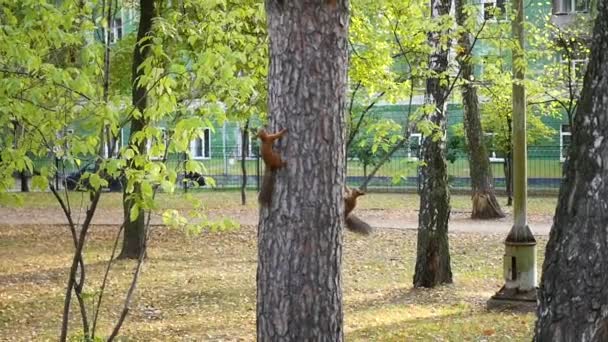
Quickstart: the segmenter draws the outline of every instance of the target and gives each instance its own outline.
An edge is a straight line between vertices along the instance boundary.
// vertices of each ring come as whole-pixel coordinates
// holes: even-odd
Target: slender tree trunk
[[[449,46],[441,46],[440,39],[443,32],[431,32],[428,36],[428,41],[433,51],[429,60],[429,68],[436,74],[427,79],[426,84],[425,103],[434,107],[433,111],[428,114],[428,118],[435,126],[432,134],[425,136],[422,145],[422,155],[423,161],[422,172],[423,180],[420,203],[416,266],[415,268],[414,287],[433,287],[439,284],[452,282],[448,238],[448,221],[450,212],[449,195],[447,176],[447,167],[445,159],[445,139],[448,86],[444,79],[448,64],[448,56]],[[451,0],[431,0],[431,14],[433,18],[449,14],[451,6]]]
[[[152,20],[155,14],[155,4],[154,0],[140,0],[140,17],[136,44],[134,50],[132,73],[133,86],[132,91],[132,102],[142,115],[131,120],[131,130],[129,140],[130,144],[136,146],[138,152],[142,155],[146,153],[146,143],[145,139],[135,142],[133,138],[135,134],[142,131],[147,123],[147,119],[143,114],[147,106],[147,102],[146,87],[139,84],[139,79],[143,74],[143,70],[139,68],[145,60],[149,53],[148,42],[140,42],[143,38],[152,34]],[[124,223],[125,222],[123,242],[122,248],[119,258],[124,258],[137,259],[143,250],[145,237],[145,232],[144,211],[140,209],[136,220],[132,221],[130,219],[131,211],[134,205],[135,201],[129,198],[133,195],[141,196],[141,185],[136,183],[132,194],[126,194],[126,188],[123,193]],[[136,166],[130,162],[129,168],[135,168]]]
[[[512,184],[512,151],[508,151],[504,159],[503,166],[503,167],[505,178],[505,187],[507,198],[507,206],[511,206],[513,200],[512,195],[513,191]]]
[[[21,192],[29,192],[28,175],[29,174],[25,171],[21,171],[20,173],[19,171],[19,175],[21,186]]]
[[[460,65],[463,82],[462,89],[465,134],[469,151],[468,155],[472,192],[472,219],[492,219],[505,217],[495,196],[488,154],[483,139],[483,134],[477,89],[471,82],[473,75],[473,65],[471,61],[471,35],[467,32],[463,32],[459,38],[459,49],[460,53],[457,59]],[[464,27],[467,16],[464,9],[467,0],[455,0],[456,19],[459,26]]]
[[[24,138],[25,133],[24,128],[17,120],[13,120],[13,125],[14,125],[12,134],[14,139],[13,146],[16,150],[19,146],[20,141]],[[28,175],[28,171],[24,170],[17,173],[20,180],[20,186],[21,192],[29,192]]]
[[[247,178],[246,159],[248,154],[249,148],[249,124],[251,120],[247,119],[241,133],[241,162],[242,176],[241,195],[242,205],[246,205],[246,196]]]
[[[267,0],[266,5],[270,43],[269,100],[270,131],[288,128],[286,136],[275,143],[276,150],[288,164],[276,172],[276,182],[270,206],[261,208],[258,232],[257,308],[257,341],[343,341],[342,283],[341,271],[343,213],[344,209],[345,122],[344,118],[348,55],[347,40],[349,19],[348,0],[329,1],[325,0]]]
[[[535,341],[608,341],[608,254],[608,227],[606,223],[608,203],[608,170],[604,164],[608,156],[608,57],[608,5],[607,1],[599,1],[597,18],[593,35],[591,54],[578,108],[575,115],[572,142],[564,168],[565,178],[561,186],[554,222],[547,245],[539,295],[538,318],[535,331]]]

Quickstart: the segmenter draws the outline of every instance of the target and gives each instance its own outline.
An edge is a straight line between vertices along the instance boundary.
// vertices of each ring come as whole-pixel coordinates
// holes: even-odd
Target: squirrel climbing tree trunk
[[[471,34],[465,31],[460,34],[458,42],[459,46],[457,59],[460,65],[463,83],[461,87],[464,111],[464,116],[463,120],[468,149],[468,155],[472,194],[472,210],[471,219],[489,219],[505,217],[496,198],[493,186],[490,164],[487,151],[483,139],[483,135],[477,90],[471,82],[473,74],[473,65],[471,61],[471,51],[472,47]],[[455,0],[455,8],[456,20],[459,26],[464,27],[467,17],[465,10],[466,0]]]
[[[538,293],[539,305],[537,311],[538,319],[535,330],[535,341],[608,341],[608,228],[606,224],[608,201],[608,170],[605,163],[608,157],[608,48],[608,1],[598,1],[598,12],[592,39],[591,53],[577,110],[573,120],[573,133],[567,161],[564,165],[564,179],[561,186],[554,221],[547,244],[540,288]]]
[[[422,145],[422,156],[423,164],[421,168],[423,179],[420,202],[419,220],[417,246],[417,256],[413,283],[415,287],[433,287],[439,284],[452,282],[448,238],[448,221],[450,213],[449,194],[447,178],[447,167],[445,157],[445,143],[448,85],[445,81],[448,59],[449,45],[441,42],[442,31],[428,33],[428,42],[432,49],[429,59],[429,68],[433,73],[426,82],[425,104],[434,108],[428,114],[428,119],[433,125],[433,132],[424,137]],[[431,17],[436,18],[450,13],[451,0],[431,0]]]
[[[325,0],[266,0],[270,53],[268,101],[269,119],[268,130],[274,133],[286,127],[288,134],[274,142],[274,149],[286,162],[285,166],[277,170],[271,200],[268,205],[261,206],[258,230],[257,312],[257,341],[343,341],[343,327],[341,261],[342,251],[341,246],[344,211],[345,121],[344,117],[348,54],[347,34],[349,21],[348,0],[329,1]]]

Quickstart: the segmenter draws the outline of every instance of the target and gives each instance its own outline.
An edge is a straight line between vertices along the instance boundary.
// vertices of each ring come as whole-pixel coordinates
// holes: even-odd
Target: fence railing
[[[392,158],[379,169],[369,182],[367,188],[371,190],[386,191],[413,190],[418,189],[420,185],[420,161],[414,157],[406,157],[411,151]],[[531,190],[555,190],[559,188],[562,174],[563,161],[561,157],[561,148],[557,146],[529,146],[528,151],[528,185]],[[224,148],[216,149],[212,146],[209,157],[199,159],[203,166],[203,175],[214,178],[217,188],[237,188],[241,186],[243,178],[241,159],[235,152],[223,156]],[[455,189],[470,189],[469,165],[466,151],[458,151],[450,151],[451,161],[447,161],[449,185]],[[347,183],[351,186],[360,186],[375,166],[366,164],[360,160],[349,158],[347,162]],[[264,164],[256,154],[245,159],[245,167],[247,174],[247,189],[258,189],[264,170]],[[34,161],[35,168],[52,165],[59,168],[59,175],[55,181],[60,187],[64,180],[64,175],[70,175],[78,172],[79,168],[74,165],[70,165],[51,158],[41,158]],[[504,157],[496,156],[490,159],[495,188],[499,190],[504,190],[506,185]],[[183,168],[184,156],[171,155],[166,162],[167,167],[176,171],[180,180],[186,175]]]

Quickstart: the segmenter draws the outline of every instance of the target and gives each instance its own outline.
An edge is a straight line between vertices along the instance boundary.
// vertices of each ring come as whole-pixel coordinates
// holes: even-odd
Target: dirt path
[[[0,208],[0,224],[13,225],[51,224],[53,225],[64,224],[66,220],[62,212],[54,209],[40,209]],[[357,210],[356,215],[378,229],[416,229],[418,223],[417,212],[406,212],[394,210]],[[484,221],[471,220],[468,212],[452,212],[449,228],[451,232],[498,233],[507,233],[512,225],[512,219],[510,215],[503,219]],[[209,219],[216,219],[228,217],[238,221],[243,225],[258,225],[258,213],[256,209],[238,209],[212,210],[208,213]],[[99,209],[92,223],[99,225],[117,225],[121,223],[123,212],[119,209]],[[552,218],[547,216],[530,217],[530,226],[534,233],[540,235],[548,235],[552,224]],[[158,216],[152,216],[152,224],[161,224],[163,220]],[[80,222],[84,216],[84,212],[80,214]]]

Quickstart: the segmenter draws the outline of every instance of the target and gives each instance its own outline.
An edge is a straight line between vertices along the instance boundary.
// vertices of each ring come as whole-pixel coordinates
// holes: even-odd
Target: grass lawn
[[[179,209],[192,208],[198,200],[208,209],[219,209],[228,207],[239,208],[241,201],[240,192],[235,190],[200,190],[190,191],[187,195],[181,192],[172,194],[158,194],[158,200],[159,208],[174,208]],[[367,209],[399,209],[409,212],[416,212],[419,208],[419,196],[414,193],[369,193],[359,201],[358,208]],[[9,207],[38,208],[59,208],[51,193],[32,192],[34,193],[12,193],[7,195],[10,197],[0,197],[0,206]],[[530,215],[552,216],[555,211],[557,200],[557,195],[553,196],[528,197],[528,211]],[[471,212],[471,207],[470,195],[451,195],[452,210],[459,212]],[[100,204],[100,208],[119,209],[122,205],[120,193],[103,193]],[[247,191],[248,203],[246,208],[252,209],[257,208],[257,193],[253,191]],[[79,204],[80,197],[86,195],[81,192],[71,192],[72,200]],[[505,206],[507,198],[499,196],[499,203],[509,212],[511,208]]]
[[[343,272],[345,335],[347,341],[530,341],[535,315],[488,312],[484,308],[486,300],[502,285],[501,272],[504,235],[450,234],[450,243],[454,284],[432,289],[413,289],[411,285],[415,258],[415,231],[382,231],[368,238],[346,234],[344,243]],[[255,312],[256,232],[254,227],[244,227],[239,230],[188,237],[177,231],[155,228],[146,262],[132,307],[122,332],[125,341],[253,341],[255,337]],[[67,228],[56,226],[0,226],[0,339],[13,341],[56,340],[59,332],[65,283],[73,245]],[[99,284],[117,227],[95,226],[88,241],[85,260],[88,264],[86,293],[93,294]],[[110,275],[109,291],[105,296],[98,332],[106,337],[117,316],[135,262],[119,261]],[[238,195],[231,193],[213,194],[220,197],[209,203],[221,204],[225,197],[231,199]],[[364,202],[366,206],[379,206],[389,195]],[[546,241],[541,237],[538,248],[540,258]],[[70,326],[77,327],[79,320],[73,314]],[[394,199],[394,205],[403,205],[404,200],[401,194],[398,201]],[[74,305],[71,312],[78,312]]]

